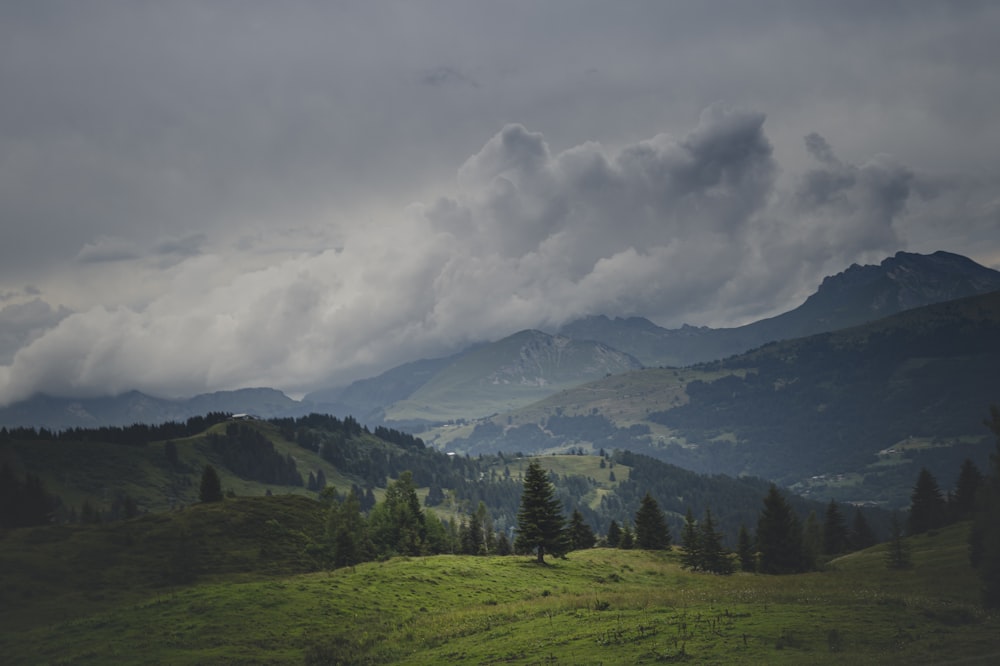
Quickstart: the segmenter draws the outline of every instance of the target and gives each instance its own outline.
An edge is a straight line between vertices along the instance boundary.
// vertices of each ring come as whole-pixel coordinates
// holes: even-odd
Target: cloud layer
[[[902,250],[952,250],[1000,267],[1000,162],[993,147],[1000,143],[998,46],[1000,10],[994,3],[905,3],[888,11],[865,3],[698,3],[658,3],[626,10],[606,3],[550,2],[517,6],[403,2],[371,5],[247,2],[232,4],[9,3],[0,8],[0,215],[0,404],[42,393],[95,396],[137,389],[164,396],[264,384],[296,392],[349,381],[416,358],[441,354],[529,327],[552,327],[582,314],[643,315],[661,324],[734,325],[796,307],[828,274]]]
[[[228,387],[266,385],[300,391],[342,381],[420,356],[447,352],[475,341],[499,337],[526,327],[552,326],[589,313],[653,316],[668,325],[690,317],[727,319],[764,314],[859,255],[883,256],[899,247],[899,217],[912,202],[918,175],[883,157],[856,166],[839,162],[822,136],[809,134],[804,145],[818,161],[787,194],[775,187],[777,167],[760,113],[714,105],[703,111],[696,127],[680,138],[661,134],[612,152],[592,141],[554,153],[541,134],[515,124],[505,126],[457,170],[457,192],[427,205],[415,205],[375,227],[355,226],[338,248],[294,256],[263,267],[232,274],[225,256],[197,252],[201,238],[157,242],[143,259],[140,248],[108,241],[83,247],[79,262],[131,263],[132,275],[157,274],[163,292],[140,307],[100,305],[81,312],[54,311],[36,298],[24,306],[8,306],[11,332],[3,338],[9,348],[24,343],[0,371],[0,398],[7,403],[39,391],[70,395],[111,394],[135,388],[156,393],[183,394]],[[176,256],[169,266],[159,262],[163,255]]]

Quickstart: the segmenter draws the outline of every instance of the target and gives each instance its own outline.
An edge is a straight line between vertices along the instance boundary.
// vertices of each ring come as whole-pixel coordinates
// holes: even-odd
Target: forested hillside
[[[919,467],[927,466],[940,478],[952,478],[966,457],[985,468],[990,447],[988,432],[981,424],[991,404],[1000,402],[996,380],[1000,373],[1000,292],[908,311],[859,327],[764,346],[743,355],[684,369],[648,369],[605,379],[564,392],[529,407],[460,428],[444,428],[425,433],[431,443],[461,451],[519,450],[526,452],[619,448],[639,452],[702,472],[760,476],[801,490],[848,501],[872,501],[900,507],[908,501],[909,486]]]

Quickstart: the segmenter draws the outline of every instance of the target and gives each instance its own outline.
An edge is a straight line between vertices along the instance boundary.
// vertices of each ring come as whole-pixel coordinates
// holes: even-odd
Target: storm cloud
[[[826,276],[857,262],[877,261],[898,250],[962,252],[987,265],[1000,266],[998,162],[989,145],[1000,131],[993,109],[1000,95],[991,27],[1000,27],[1000,9],[967,3],[947,11],[907,3],[890,15],[862,4],[765,3],[754,10],[702,3],[626,8],[556,3],[522,6],[405,3],[337,8],[311,3],[177,3],[147,6],[37,4],[0,9],[0,79],[8,102],[0,106],[0,213],[5,227],[0,262],[0,404],[42,393],[97,396],[135,389],[163,396],[262,385],[298,392],[349,381],[416,358],[442,354],[530,327],[553,327],[584,314],[644,315],[663,325],[734,325],[795,307]]]

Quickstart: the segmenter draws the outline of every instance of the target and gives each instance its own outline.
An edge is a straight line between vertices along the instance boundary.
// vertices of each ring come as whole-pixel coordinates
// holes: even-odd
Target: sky
[[[164,397],[266,385],[295,395],[373,375],[403,362],[442,355],[530,327],[551,330],[582,315],[643,316],[662,326],[735,326],[795,308],[829,275],[897,253],[948,250],[1000,269],[1000,2],[588,2],[584,0],[489,2],[52,1],[0,2],[0,406],[41,393],[85,398],[137,390]]]

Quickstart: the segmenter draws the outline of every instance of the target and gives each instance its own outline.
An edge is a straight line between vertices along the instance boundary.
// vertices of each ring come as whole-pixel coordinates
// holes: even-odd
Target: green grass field
[[[272,664],[333,663],[356,664],[566,664],[715,663],[987,664],[1000,660],[1000,616],[985,613],[977,604],[977,580],[966,562],[965,525],[910,540],[915,566],[907,571],[887,571],[881,546],[836,560],[826,572],[790,576],[692,574],[680,568],[678,554],[592,549],[538,566],[529,558],[444,556],[393,559],[334,571],[318,571],[305,552],[322,525],[322,507],[308,499],[288,497],[238,499],[109,525],[35,528],[5,533],[0,542],[0,662],[16,664]],[[194,573],[186,583],[171,574],[187,565]],[[178,539],[194,554],[178,564]]]

